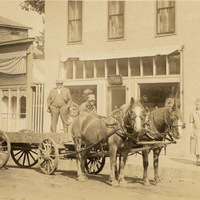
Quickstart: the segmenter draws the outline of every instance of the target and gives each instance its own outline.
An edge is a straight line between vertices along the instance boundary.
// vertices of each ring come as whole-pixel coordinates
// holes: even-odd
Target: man
[[[93,94],[93,91],[92,90],[87,88],[87,90],[86,88],[83,92],[83,98],[86,103],[87,99],[87,98],[89,94]]]
[[[191,154],[197,155],[196,156],[196,165],[199,166],[200,166],[200,99],[196,99],[195,106],[195,111],[192,112],[190,116],[190,134],[191,150],[190,148]]]
[[[56,83],[56,88],[51,89],[48,97],[47,102],[48,109],[47,111],[51,113],[51,128],[50,126],[51,132],[56,132],[56,129],[59,116],[60,115],[62,121],[64,133],[67,133],[67,121],[68,110],[71,105],[72,101],[72,98],[69,89],[63,87],[63,81],[61,80],[57,80]]]
[[[79,108],[80,112],[86,112],[94,114],[98,113],[96,111],[95,103],[96,99],[94,94],[89,94],[87,97],[87,101],[81,104]]]

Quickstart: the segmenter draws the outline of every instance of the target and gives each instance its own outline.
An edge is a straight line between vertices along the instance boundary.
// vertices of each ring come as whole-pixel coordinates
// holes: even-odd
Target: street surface
[[[11,159],[7,164],[7,169],[0,169],[0,200],[65,200],[119,200],[131,200],[135,199],[140,200],[157,200],[155,199],[164,200],[200,200],[200,182],[189,180],[177,179],[171,180],[167,179],[163,180],[161,184],[156,187],[151,179],[151,186],[143,186],[141,177],[127,177],[126,179],[128,182],[127,187],[113,187],[108,184],[109,175],[103,171],[101,174],[94,176],[89,176],[88,182],[79,182],[76,180],[75,161],[65,160],[60,160],[58,168],[54,175],[46,175],[41,173],[40,169],[36,167],[29,169],[22,169],[15,165]]]

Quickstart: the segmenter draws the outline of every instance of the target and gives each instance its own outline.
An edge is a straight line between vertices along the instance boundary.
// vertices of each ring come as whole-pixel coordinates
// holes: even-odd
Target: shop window
[[[86,78],[94,78],[94,62],[92,61],[86,61],[85,64]]]
[[[173,55],[169,55],[169,74],[173,75],[174,74],[180,74],[180,54],[171,54]]]
[[[83,62],[81,61],[75,61],[75,67],[76,71],[75,72],[77,80],[78,79],[82,79],[83,77]]]
[[[11,110],[12,118],[16,118],[17,116],[16,117],[17,113],[17,97],[13,96],[11,99]]]
[[[119,74],[126,77],[128,76],[128,59],[118,59]]]
[[[109,10],[108,17],[109,23],[108,21],[109,36],[108,34],[109,39],[123,38],[124,36],[124,1],[109,1],[108,4]]]
[[[20,118],[26,118],[26,97],[22,96],[20,99]]]
[[[80,42],[82,39],[82,1],[72,1],[70,0],[68,3],[68,42]]]
[[[143,67],[143,75],[146,76],[153,75],[153,57],[144,57],[143,59],[142,57]]]
[[[105,61],[103,60],[104,61],[100,60],[98,61],[96,61],[96,68],[97,78],[101,78],[105,77]]]
[[[140,58],[131,58],[130,61],[131,75],[132,76],[140,76]]]
[[[66,63],[66,67],[67,79],[73,79],[73,61],[72,60],[68,60]]]
[[[164,1],[157,1],[157,34],[175,33],[175,1],[166,1],[162,0]]]
[[[107,60],[107,65],[108,75],[115,75],[116,73],[116,60],[114,59],[110,59],[112,60]]]
[[[157,56],[155,57],[156,71],[156,75],[166,75],[166,56]]]

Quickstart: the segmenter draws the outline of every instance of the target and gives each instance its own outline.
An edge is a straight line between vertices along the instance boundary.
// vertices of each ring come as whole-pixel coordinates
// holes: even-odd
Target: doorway
[[[124,103],[125,105],[126,99],[126,87],[124,86],[111,86],[113,87],[108,87],[108,91],[107,108],[107,113],[108,115],[112,113],[111,112],[116,108],[114,107],[120,108]]]

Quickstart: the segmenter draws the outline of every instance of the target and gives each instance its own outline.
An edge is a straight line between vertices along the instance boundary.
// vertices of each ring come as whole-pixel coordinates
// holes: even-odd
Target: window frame
[[[68,44],[70,44],[81,43],[83,38],[83,1],[79,0],[77,1],[69,0],[68,3],[67,10],[68,8],[68,12],[67,27],[68,31],[67,40]],[[69,30],[70,22],[72,21],[80,21],[81,25],[80,38],[80,40],[70,41],[70,36],[69,38],[70,34],[70,28]],[[70,19],[70,15],[69,17],[70,11],[70,2],[81,2],[81,11],[80,18],[74,19]]]
[[[123,2],[123,14],[110,14],[110,3],[114,0],[109,0],[108,3],[108,10],[107,21],[108,25],[107,23],[108,30],[107,35],[108,41],[119,40],[124,39],[125,37],[125,1],[123,0],[118,0],[122,2]],[[115,37],[110,37],[110,17],[111,17],[114,16],[123,16],[123,36]]]
[[[156,15],[155,19],[156,21],[155,25],[156,23],[155,31],[155,35],[158,36],[163,36],[172,35],[176,34],[176,1],[174,0],[172,0],[174,4],[174,6],[170,6],[166,7],[168,6],[162,8],[158,8],[158,5],[159,1],[156,1],[155,4],[155,17]],[[174,9],[174,31],[162,32],[159,33],[158,26],[158,10],[163,10],[165,9]]]

